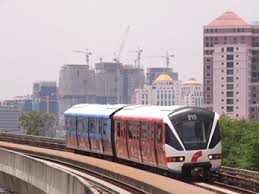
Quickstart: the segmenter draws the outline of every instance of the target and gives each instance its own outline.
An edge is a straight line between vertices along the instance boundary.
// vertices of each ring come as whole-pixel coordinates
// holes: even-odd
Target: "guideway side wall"
[[[0,187],[2,187],[13,193],[26,194],[33,194],[37,193],[41,194],[45,193],[52,194],[77,194],[94,193],[98,192],[87,182],[81,178],[74,175],[70,173],[57,168],[53,167],[42,161],[26,156],[22,154],[4,149],[0,149]]]

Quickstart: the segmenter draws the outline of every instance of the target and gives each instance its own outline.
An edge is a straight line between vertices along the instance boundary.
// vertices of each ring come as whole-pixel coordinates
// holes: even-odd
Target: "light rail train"
[[[68,109],[64,114],[66,133],[66,138],[67,148],[106,155],[158,168],[165,169],[171,172],[183,174],[187,176],[194,174],[200,174],[207,177],[211,171],[215,171],[221,167],[222,151],[219,126],[218,122],[219,118],[219,114],[198,107],[180,106],[157,106],[135,105],[110,105],[88,104],[78,104]]]

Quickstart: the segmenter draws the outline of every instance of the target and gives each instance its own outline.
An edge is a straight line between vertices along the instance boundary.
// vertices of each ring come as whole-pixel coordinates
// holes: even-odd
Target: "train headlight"
[[[186,159],[185,158],[184,156],[178,156],[176,157],[167,157],[167,162],[182,162]]]
[[[210,154],[209,156],[208,154],[208,159],[211,160],[221,159],[222,157],[222,155],[220,154]]]

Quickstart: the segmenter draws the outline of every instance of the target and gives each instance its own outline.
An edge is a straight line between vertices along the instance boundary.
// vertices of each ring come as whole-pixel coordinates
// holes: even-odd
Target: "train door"
[[[102,135],[101,134],[102,138],[103,151],[105,154],[112,155],[112,151],[111,136],[111,119],[105,118],[103,119],[102,128],[102,133],[101,131]]]
[[[142,133],[141,134],[141,152],[142,158],[144,163],[153,164],[151,165],[156,165],[155,149],[154,142],[154,124],[145,122],[142,122],[141,129]]]
[[[77,134],[78,146],[80,150],[85,150],[89,151],[90,149],[88,135],[88,119],[86,118],[78,118],[77,121],[77,129],[78,133]]]
[[[164,147],[165,143],[165,125],[164,125],[161,123],[155,123],[155,147],[156,153],[157,165],[164,168],[166,167],[166,163]]]
[[[126,121],[117,121],[119,120],[115,121],[115,129],[114,133],[115,137],[115,142],[117,157],[120,158],[128,159],[129,157],[127,148],[126,133]]]
[[[128,124],[128,146],[129,156],[130,160],[141,162],[142,161],[141,157],[140,146],[140,122],[133,121],[129,121]]]

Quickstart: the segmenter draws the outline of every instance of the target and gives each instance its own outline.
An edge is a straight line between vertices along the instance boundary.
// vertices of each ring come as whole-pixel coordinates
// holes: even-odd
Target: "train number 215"
[[[187,115],[189,121],[196,120],[197,120],[197,115],[193,114],[194,115]]]

